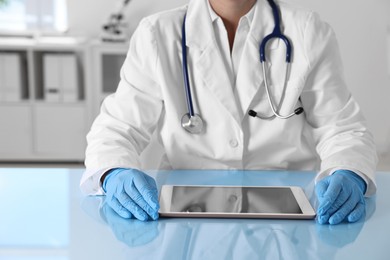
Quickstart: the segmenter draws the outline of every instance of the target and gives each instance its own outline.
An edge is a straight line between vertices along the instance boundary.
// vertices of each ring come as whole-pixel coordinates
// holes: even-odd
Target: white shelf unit
[[[0,54],[15,54],[20,56],[22,74],[25,79],[21,81],[21,99],[16,101],[10,101],[0,100],[0,162],[32,162],[36,161],[49,162],[83,162],[86,143],[85,137],[89,126],[88,118],[91,99],[85,94],[88,81],[85,71],[87,61],[89,60],[87,43],[73,39],[59,39],[55,40],[45,39],[39,41],[30,39],[4,39],[0,41]],[[44,55],[65,56],[75,57],[77,68],[73,68],[77,75],[77,97],[71,101],[62,99],[55,102],[48,102],[44,90]],[[58,72],[68,75],[66,69],[62,68]],[[65,77],[59,81],[66,82]]]
[[[97,40],[90,43],[90,47],[92,62],[91,72],[93,76],[91,80],[93,87],[88,94],[92,96],[92,107],[90,117],[93,120],[99,112],[102,101],[110,94],[115,92],[120,80],[120,70],[126,57],[129,45],[128,42],[124,43],[108,43]]]

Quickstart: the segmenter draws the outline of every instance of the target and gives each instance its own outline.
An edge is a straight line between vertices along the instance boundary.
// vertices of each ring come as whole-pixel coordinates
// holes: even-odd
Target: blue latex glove
[[[132,218],[133,216],[138,219],[144,221],[151,219],[155,220],[159,217],[158,212],[159,208],[158,199],[158,192],[154,179],[142,172],[134,169],[117,168],[110,171],[103,181],[103,188],[106,192],[106,203],[119,215],[124,218]]]
[[[366,190],[366,184],[363,179],[352,171],[344,170],[339,170],[317,183],[316,187],[316,191],[319,203],[317,212],[318,222],[321,224],[338,224],[345,220],[349,222],[355,222],[365,215],[365,203],[364,194]]]

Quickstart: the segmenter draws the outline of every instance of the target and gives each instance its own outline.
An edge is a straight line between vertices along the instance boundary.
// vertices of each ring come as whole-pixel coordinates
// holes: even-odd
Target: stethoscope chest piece
[[[200,134],[203,130],[203,121],[199,115],[197,114],[195,114],[192,116],[191,117],[189,113],[185,113],[187,114],[184,114],[181,120],[181,124],[183,128],[187,131],[192,134]]]

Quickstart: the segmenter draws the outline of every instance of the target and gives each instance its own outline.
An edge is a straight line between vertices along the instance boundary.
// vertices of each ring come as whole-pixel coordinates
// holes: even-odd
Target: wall
[[[320,0],[283,0],[312,9],[320,13],[321,17],[331,24],[337,34],[345,67],[346,78],[351,91],[361,106],[376,140],[380,152],[390,151],[390,118],[387,114],[389,110],[387,106],[390,97],[389,54],[390,44],[389,40],[390,26],[390,0],[373,0],[369,1],[363,0],[330,0],[326,1]],[[113,0],[68,0],[69,10],[70,33],[93,36],[99,35],[101,26],[115,7]],[[180,6],[188,2],[185,0],[166,0],[162,1],[150,0],[131,0],[125,15],[130,20],[130,29],[133,30],[143,16],[162,10]]]
[[[118,8],[124,0],[67,0],[68,4],[69,24],[70,29],[69,33],[74,34],[81,35],[98,36],[103,23],[106,23],[110,14],[118,9]],[[151,0],[131,0],[125,11],[125,17],[129,23],[130,30],[134,30],[141,18],[159,11],[170,9],[184,5],[189,1],[187,0],[165,0],[161,1]]]

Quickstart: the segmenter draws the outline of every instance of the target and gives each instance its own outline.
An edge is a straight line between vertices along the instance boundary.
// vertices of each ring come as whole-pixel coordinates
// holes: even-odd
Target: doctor
[[[154,180],[142,172],[139,156],[151,139],[152,134],[155,130],[166,153],[161,168],[183,169],[258,169],[318,170],[316,189],[319,205],[317,210],[319,223],[337,224],[343,221],[355,222],[364,216],[365,206],[364,195],[369,196],[375,193],[376,189],[374,174],[377,161],[374,143],[358,105],[346,87],[336,38],[331,28],[314,13],[279,3],[282,34],[287,36],[292,46],[291,66],[286,77],[286,46],[283,40],[275,39],[265,44],[266,62],[260,63],[259,47],[265,36],[273,31],[277,20],[270,2],[266,0],[191,0],[188,6],[156,14],[142,20],[132,38],[127,57],[121,70],[121,79],[116,93],[106,98],[96,119],[87,137],[88,143],[85,162],[87,169],[81,181],[81,189],[88,194],[106,194],[108,204],[123,218],[134,217],[143,220],[158,219],[157,187]],[[202,130],[192,133],[182,127],[183,114],[200,115],[203,123]],[[183,83],[183,64],[187,64],[191,98],[189,98]],[[285,116],[294,113],[298,107],[301,111],[287,119],[278,118],[274,114]],[[182,40],[184,35],[187,54],[183,55]],[[259,118],[247,115],[253,109]],[[262,74],[263,64],[266,72]],[[185,33],[181,30],[184,23]]]

